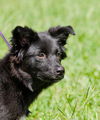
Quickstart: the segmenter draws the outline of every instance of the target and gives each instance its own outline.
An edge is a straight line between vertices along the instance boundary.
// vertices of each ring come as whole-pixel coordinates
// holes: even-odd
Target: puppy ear
[[[75,35],[75,33],[72,27],[70,26],[64,26],[66,27],[62,26],[64,27],[58,26],[56,27],[50,28],[49,31],[50,35],[58,39],[59,44],[61,45],[65,45],[66,43],[66,39],[68,38],[69,34]]]
[[[31,43],[32,42],[33,42],[38,39],[39,39],[39,38],[36,32],[31,29],[27,27],[25,27],[17,26],[12,32],[12,40],[11,40],[13,48],[14,47],[21,48],[29,46]]]

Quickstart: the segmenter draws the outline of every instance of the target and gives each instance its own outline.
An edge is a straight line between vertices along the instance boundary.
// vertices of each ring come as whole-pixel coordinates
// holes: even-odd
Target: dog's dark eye
[[[40,53],[36,56],[39,58],[46,58],[46,54],[44,53]]]
[[[61,54],[62,56],[61,52],[58,51],[56,54],[57,57],[60,61],[61,59]]]
[[[57,56],[60,57],[61,56],[61,52],[57,52]]]

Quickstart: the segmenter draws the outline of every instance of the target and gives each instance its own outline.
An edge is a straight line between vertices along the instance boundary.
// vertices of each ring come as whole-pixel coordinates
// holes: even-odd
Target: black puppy
[[[45,32],[42,32],[38,33],[27,27],[23,27],[17,26],[12,32],[12,37],[11,44],[12,42],[12,47],[9,53],[1,60],[0,61],[0,120],[19,120],[21,116],[26,115],[28,115],[29,111],[28,112],[28,107],[35,99],[41,91],[64,77],[64,69],[61,65],[61,60],[65,58],[66,54],[64,50],[64,45],[66,44],[66,40],[70,34],[74,35],[75,34],[73,28],[70,26],[63,27],[59,26],[52,28]]]

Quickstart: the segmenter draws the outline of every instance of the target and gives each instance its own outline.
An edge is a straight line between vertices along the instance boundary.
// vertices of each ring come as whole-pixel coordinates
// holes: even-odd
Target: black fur
[[[75,34],[73,28],[70,26],[62,27],[58,26],[58,27],[51,28],[47,31],[38,33],[27,27],[25,27],[17,26],[12,32],[12,40],[11,38],[12,47],[9,53],[1,60],[0,61],[0,120],[19,120],[19,118],[23,115],[28,115],[29,111],[28,112],[28,107],[36,98],[41,91],[64,77],[64,69],[61,65],[61,60],[65,58],[66,54],[64,48],[65,43],[66,45],[66,39],[68,38],[69,34]]]

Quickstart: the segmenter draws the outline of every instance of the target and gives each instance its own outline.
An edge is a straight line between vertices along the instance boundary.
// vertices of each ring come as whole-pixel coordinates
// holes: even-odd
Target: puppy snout
[[[56,68],[56,71],[57,75],[63,75],[64,73],[64,68],[61,66],[60,66]]]

